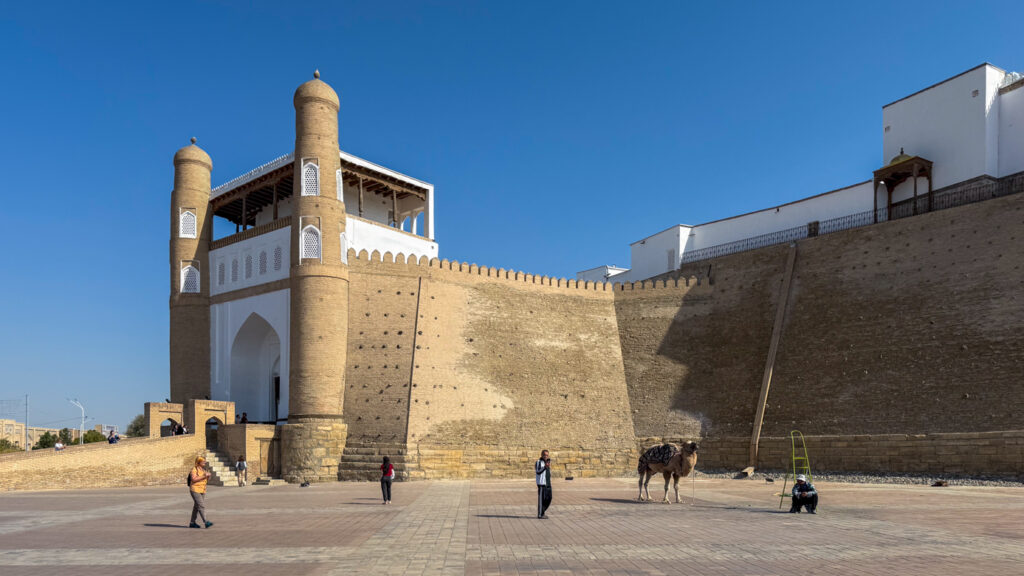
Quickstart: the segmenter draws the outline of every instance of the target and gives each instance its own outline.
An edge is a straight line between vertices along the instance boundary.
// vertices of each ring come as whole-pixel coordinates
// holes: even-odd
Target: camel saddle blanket
[[[640,457],[638,464],[638,473],[642,474],[646,470],[649,463],[659,463],[665,465],[669,463],[671,459],[679,453],[679,448],[671,444],[665,444],[660,446],[656,446],[649,449]]]

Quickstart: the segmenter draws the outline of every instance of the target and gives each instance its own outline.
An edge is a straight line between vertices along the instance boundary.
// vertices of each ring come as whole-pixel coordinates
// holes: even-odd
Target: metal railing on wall
[[[934,194],[930,201],[926,195],[894,204],[890,210],[886,207],[820,221],[809,222],[808,224],[732,242],[683,253],[681,264],[686,264],[775,245],[784,244],[802,239],[851,229],[965,205],[1017,193],[1024,192],[1024,174],[1018,174],[996,182],[990,181],[973,183],[957,189]]]

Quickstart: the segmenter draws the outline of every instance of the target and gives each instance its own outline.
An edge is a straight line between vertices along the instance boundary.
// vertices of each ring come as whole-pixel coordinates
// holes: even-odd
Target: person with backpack
[[[395,471],[394,467],[390,462],[390,458],[384,455],[381,467],[381,486],[384,506],[385,505],[391,504],[391,493],[392,483],[395,477]]]
[[[193,501],[193,508],[189,528],[202,528],[196,523],[197,515],[202,518],[206,528],[209,528],[214,524],[207,520],[205,513],[205,496],[208,480],[213,476],[206,468],[206,460],[203,456],[198,456],[195,461],[195,465],[187,477],[187,481]]]
[[[240,455],[235,465],[236,477],[239,487],[247,485],[247,464],[244,455]]]

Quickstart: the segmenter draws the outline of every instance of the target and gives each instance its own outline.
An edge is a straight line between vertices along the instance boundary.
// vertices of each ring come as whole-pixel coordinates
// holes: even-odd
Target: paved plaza
[[[1024,557],[1024,489],[999,487],[935,487],[817,483],[822,497],[818,516],[787,514],[773,495],[782,486],[761,481],[705,479],[685,484],[684,504],[635,503],[635,479],[557,480],[549,521],[535,519],[535,489],[528,478],[521,481],[432,481],[395,484],[393,506],[381,506],[376,483],[346,483],[209,489],[208,510],[213,529],[186,529],[191,504],[186,486],[0,494],[0,575],[166,575],[184,571],[222,575],[405,574],[785,574],[1019,574]],[[660,498],[660,485],[651,495]]]

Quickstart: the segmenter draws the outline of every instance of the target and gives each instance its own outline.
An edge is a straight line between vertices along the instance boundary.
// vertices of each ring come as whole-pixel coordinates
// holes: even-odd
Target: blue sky
[[[341,95],[340,144],[345,150],[436,185],[436,234],[442,257],[564,278],[601,263],[628,266],[628,243],[677,223],[703,223],[866,180],[881,163],[881,106],[985,61],[1010,70],[1024,70],[1020,41],[1024,6],[1015,2],[939,3],[520,2],[261,3],[17,3],[0,10],[0,148],[4,262],[0,294],[0,400],[31,396],[34,423],[74,426],[79,412],[64,399],[78,396],[96,422],[124,425],[148,401],[168,397],[168,216],[173,153],[194,135],[214,160],[214,186],[293,149],[292,91],[317,68]]]

